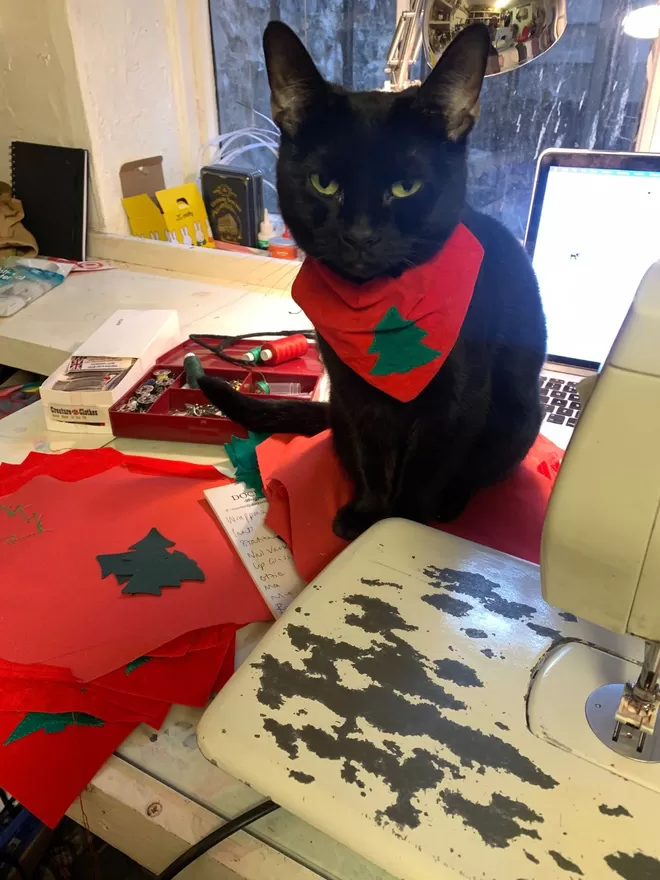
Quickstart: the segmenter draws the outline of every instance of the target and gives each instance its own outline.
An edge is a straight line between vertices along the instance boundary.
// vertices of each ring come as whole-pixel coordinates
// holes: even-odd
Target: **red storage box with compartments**
[[[244,366],[232,365],[193,340],[188,340],[160,357],[154,366],[110,410],[112,433],[118,437],[217,444],[227,442],[232,435],[246,437],[247,430],[218,412],[209,402],[201,391],[187,387],[184,369],[184,356],[189,353],[197,355],[206,374],[224,379],[245,393],[267,398],[291,398],[301,400],[318,400],[321,396],[323,368],[315,342],[310,340],[306,355],[276,366],[246,362]],[[241,358],[249,351],[272,340],[249,338],[234,343],[222,352],[234,358]],[[216,347],[221,339],[200,335],[200,340]]]

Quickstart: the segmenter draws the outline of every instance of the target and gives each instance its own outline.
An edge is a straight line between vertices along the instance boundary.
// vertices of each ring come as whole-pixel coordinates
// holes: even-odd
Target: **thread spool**
[[[185,384],[191,389],[199,389],[198,379],[206,374],[199,359],[194,353],[190,352],[185,355],[183,360],[185,376]]]
[[[249,350],[243,355],[243,359],[250,363],[255,363],[259,361],[259,357],[263,346],[258,346]]]
[[[301,334],[295,334],[295,335],[271,342],[265,343],[262,347],[259,357],[261,362],[271,365],[275,365],[290,361],[303,356],[307,353],[309,346],[307,338]]]

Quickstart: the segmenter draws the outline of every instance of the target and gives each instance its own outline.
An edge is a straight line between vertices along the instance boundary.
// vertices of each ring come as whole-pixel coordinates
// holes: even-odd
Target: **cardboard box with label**
[[[61,365],[42,385],[40,391],[48,429],[52,431],[106,434],[111,434],[110,409],[155,363],[157,358],[180,342],[181,334],[177,312],[173,310],[121,310],[116,312]]]
[[[131,233],[135,236],[192,246],[215,247],[204,203],[197,187],[193,182],[165,189],[161,156],[133,161],[125,164],[120,168],[120,177],[124,206],[129,222]]]

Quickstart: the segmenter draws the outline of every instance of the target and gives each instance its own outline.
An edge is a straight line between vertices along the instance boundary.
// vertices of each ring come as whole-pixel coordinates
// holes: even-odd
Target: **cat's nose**
[[[351,226],[342,236],[345,243],[353,247],[359,251],[364,250],[377,244],[380,240],[378,234],[374,231],[372,227],[365,224]]]

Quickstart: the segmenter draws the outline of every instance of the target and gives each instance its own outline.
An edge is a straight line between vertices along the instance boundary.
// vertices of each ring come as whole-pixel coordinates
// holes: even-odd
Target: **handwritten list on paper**
[[[206,497],[261,594],[275,617],[279,617],[302,590],[305,584],[296,570],[292,555],[285,542],[264,524],[268,506],[267,498],[257,498],[255,492],[242,483],[234,483],[204,491]]]

